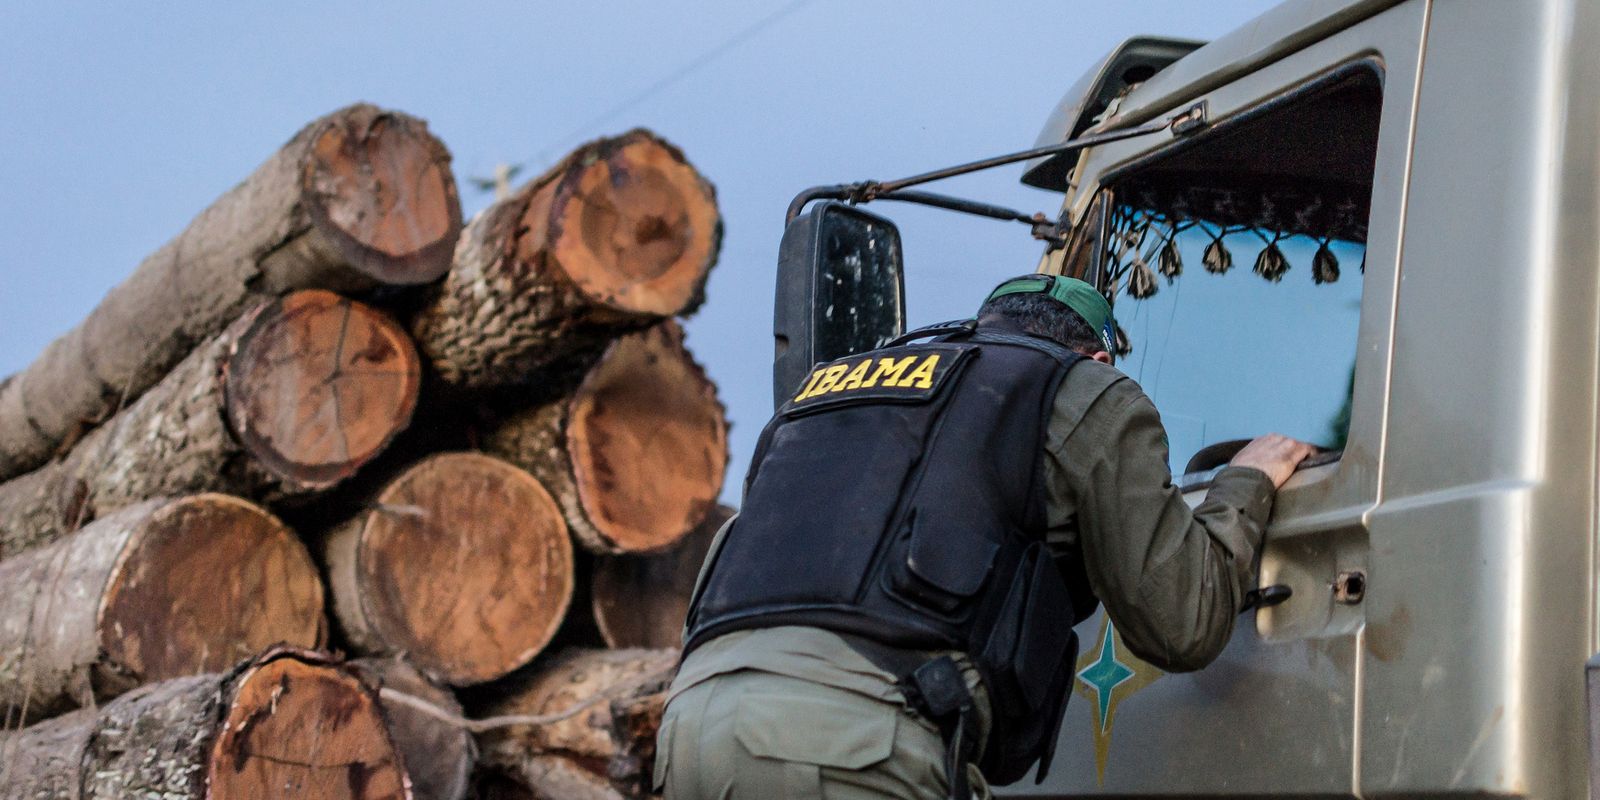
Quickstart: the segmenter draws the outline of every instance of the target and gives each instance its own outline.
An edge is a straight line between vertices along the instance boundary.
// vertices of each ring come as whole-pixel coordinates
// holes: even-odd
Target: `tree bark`
[[[682,646],[682,631],[697,577],[716,533],[735,512],[727,506],[717,505],[692,532],[666,551],[642,555],[603,556],[597,559],[592,584],[592,610],[599,630],[606,644],[614,648],[665,648]]]
[[[325,291],[308,289],[259,305],[185,360],[139,400],[79,442],[65,458],[0,486],[0,556],[59,539],[85,522],[149,498],[215,490],[268,502],[324,490],[346,477],[377,454],[410,420],[420,383],[418,358],[403,330],[380,312]]]
[[[35,469],[121,405],[141,395],[193,349],[259,301],[302,287],[354,291],[382,284],[414,284],[432,281],[447,269],[462,223],[448,152],[416,117],[356,104],[312,122],[240,184],[195,218],[181,234],[143,261],[126,281],[112,289],[85,321],[49,345],[33,364],[0,384],[0,481]]]
[[[658,736],[668,696],[667,684],[657,684],[649,694],[633,694],[611,703],[611,734],[616,750],[608,767],[608,773],[613,781],[624,785],[630,796],[643,797],[651,794]]]
[[[684,348],[682,331],[670,321],[616,340],[604,352],[569,397],[513,414],[484,438],[484,449],[532,472],[555,496],[577,541],[595,553],[636,553],[665,549],[686,535],[708,514],[720,492],[727,461],[727,423],[714,386]]]
[[[14,733],[0,734],[0,800],[32,800],[43,797],[68,797],[86,800],[157,797],[169,800],[240,800],[269,797],[346,798],[353,800],[405,800],[411,796],[402,763],[388,735],[373,691],[348,671],[312,653],[276,650],[232,672],[180,678],[139,688],[94,711],[85,710]]]
[[[0,800],[82,800],[82,758],[94,725],[95,711],[86,709],[48,720],[15,733],[0,733]]]
[[[571,718],[548,725],[497,728],[479,736],[482,763],[518,780],[540,797],[612,798],[644,796],[648,791],[654,751],[640,752],[641,732],[659,724],[665,689],[678,658],[677,650],[619,650],[571,650],[563,652],[551,665],[522,685],[509,687],[502,699],[485,710],[488,715],[542,715],[558,713],[600,693],[615,695],[609,703],[599,703]]]
[[[401,703],[391,701],[380,691],[380,701],[390,734],[403,757],[416,800],[460,800],[466,796],[476,755],[475,741],[467,731]],[[431,683],[419,672],[401,660],[392,658],[373,658],[353,661],[351,666],[372,674],[369,682],[379,686],[381,690],[394,690],[419,699],[458,717],[462,715],[462,708],[451,693]]]
[[[559,509],[544,488],[531,475],[505,462],[476,453],[447,453],[423,460],[390,483],[364,512],[334,529],[323,541],[336,619],[348,645],[360,653],[378,655],[400,654],[434,680],[456,687],[497,679],[532,660],[554,635],[570,603],[573,590],[573,552]]]
[[[713,188],[688,164],[678,149],[643,129],[585,144],[548,172],[474,218],[463,232],[448,276],[412,324],[420,349],[448,385],[479,388],[527,383],[534,370],[573,354],[597,349],[619,332],[642,327],[663,318],[692,312],[703,300],[704,284],[720,247],[721,225]]]
[[[274,517],[246,501],[217,493],[153,500],[126,507],[53,544],[0,563],[0,679],[0,704],[9,719],[37,719],[73,707],[106,700],[143,683],[221,670],[276,643],[307,647],[320,647],[324,635],[323,588],[316,569],[300,540]]]
[[[575,759],[558,755],[528,755],[521,760],[514,773],[502,773],[525,789],[534,800],[629,800],[630,796],[622,793],[606,776],[593,771]]]

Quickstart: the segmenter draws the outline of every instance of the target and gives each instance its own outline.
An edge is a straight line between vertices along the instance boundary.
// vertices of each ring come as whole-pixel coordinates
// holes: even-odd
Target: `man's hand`
[[[1255,468],[1266,474],[1276,488],[1281,487],[1293,473],[1297,465],[1304,459],[1315,452],[1317,448],[1312,445],[1275,433],[1262,436],[1253,440],[1235,455],[1229,465]]]

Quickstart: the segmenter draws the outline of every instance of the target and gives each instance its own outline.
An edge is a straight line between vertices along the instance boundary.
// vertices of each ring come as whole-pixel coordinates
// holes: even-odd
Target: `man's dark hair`
[[[979,311],[979,317],[992,314],[1012,321],[1026,332],[1051,339],[1077,352],[1091,354],[1105,349],[1101,338],[1077,312],[1047,295],[1039,293],[1014,293],[995,298],[983,304]]]

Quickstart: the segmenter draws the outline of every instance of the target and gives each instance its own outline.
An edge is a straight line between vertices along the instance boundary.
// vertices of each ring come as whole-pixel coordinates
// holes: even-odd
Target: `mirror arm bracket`
[[[1037,158],[1062,154],[1089,147],[1169,130],[1176,136],[1188,135],[1209,124],[1207,104],[1201,100],[1175,115],[1126,129],[1087,135],[1060,143],[980,160],[887,182],[870,181],[814,187],[803,191],[794,198],[787,211],[786,224],[794,221],[811,201],[824,199],[841,200],[857,205],[881,199],[915,203],[1002,220],[1021,222],[1031,227],[1034,237],[1047,242],[1054,248],[1063,247],[1063,230],[1059,222],[1052,222],[1039,213],[1030,216],[1004,207],[927,192],[906,190],[912,186]]]
[[[876,199],[914,203],[998,220],[1019,222],[1031,227],[1033,237],[1046,242],[1054,249],[1065,245],[1064,232],[1059,222],[1049,219],[1041,211],[1031,215],[1009,208],[936,193],[908,190],[878,191],[875,184],[869,183],[813,187],[797,195],[789,208],[786,223],[796,219],[807,204],[815,200],[842,200],[856,205]]]
[[[1181,124],[1186,125],[1185,133],[1194,130],[1196,119],[1203,125],[1206,118],[1206,106],[1202,100],[1171,117],[1158,119],[1130,128],[1086,135],[1060,143],[993,157],[886,182],[863,182],[875,190],[876,195],[892,192],[929,182],[1029,160],[1072,152],[1094,146],[1137,137],[1172,129]],[[864,200],[871,200],[873,195],[869,195]]]
[[[814,187],[804,190],[795,196],[788,208],[785,220],[786,226],[798,218],[808,204],[814,201],[830,199],[839,200],[847,200],[851,195],[852,186],[840,184]]]

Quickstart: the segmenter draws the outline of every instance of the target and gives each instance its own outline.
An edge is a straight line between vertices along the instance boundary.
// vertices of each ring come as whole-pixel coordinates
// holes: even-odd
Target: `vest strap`
[[[897,347],[920,339],[938,336],[958,335],[969,336],[976,331],[978,322],[974,319],[948,321],[937,323],[912,330],[892,339],[883,347]]]
[[[1070,367],[1084,356],[1052,340],[1041,337],[988,329],[980,329],[975,318],[942,322],[912,330],[890,341],[885,347],[901,346],[919,339],[942,336],[959,336],[978,343],[989,342],[1027,347],[1050,356],[1064,366]]]
[[[979,343],[989,342],[1027,347],[1050,356],[1065,367],[1069,367],[1086,357],[1052,340],[1030,335],[988,330],[979,330],[970,340]]]

